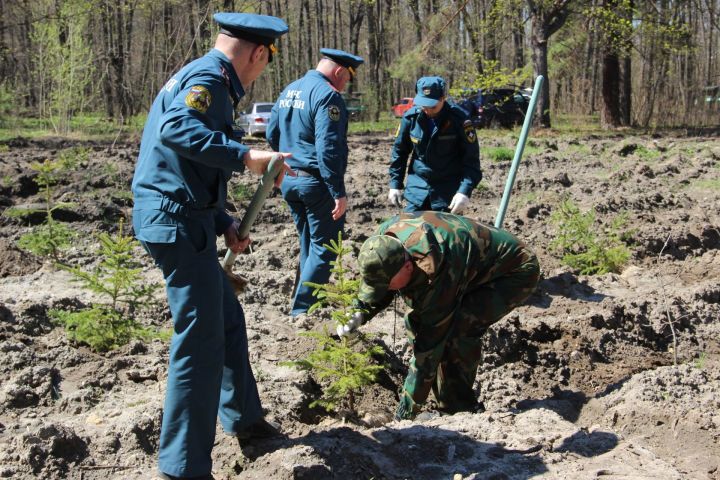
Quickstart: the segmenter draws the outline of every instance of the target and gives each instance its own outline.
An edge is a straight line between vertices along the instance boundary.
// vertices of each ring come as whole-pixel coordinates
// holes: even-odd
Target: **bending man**
[[[486,329],[525,301],[535,288],[539,277],[539,266],[535,255],[521,242],[509,233],[452,214],[436,212],[406,213],[393,217],[381,225],[374,236],[369,237],[361,247],[358,258],[361,280],[359,299],[360,305],[367,313],[356,313],[348,325],[338,327],[338,334],[345,335],[389,305],[395,293],[399,292],[411,309],[404,318],[413,353],[395,419],[410,419],[416,415],[432,390],[441,410],[451,413],[476,410],[477,402],[473,386],[481,357],[480,345]]]

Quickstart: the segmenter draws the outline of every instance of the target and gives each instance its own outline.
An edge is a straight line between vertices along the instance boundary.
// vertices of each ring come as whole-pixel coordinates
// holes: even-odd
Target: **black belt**
[[[308,171],[300,169],[294,169],[294,170],[298,177],[319,177],[319,172],[315,171]]]

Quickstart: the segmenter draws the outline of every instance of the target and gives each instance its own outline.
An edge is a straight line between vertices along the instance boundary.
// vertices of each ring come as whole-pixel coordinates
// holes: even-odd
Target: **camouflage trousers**
[[[482,337],[488,328],[526,300],[534,291],[539,279],[540,271],[537,257],[523,243],[507,232],[494,230],[492,246],[494,250],[490,256],[496,260],[486,272],[470,284],[453,316],[453,323],[444,340],[438,342],[432,350],[424,352],[414,351],[395,415],[395,419],[411,419],[416,415],[432,390],[441,410],[451,413],[474,410],[478,404],[473,385],[482,356],[481,347]],[[408,332],[414,346],[414,339],[425,332]],[[406,316],[406,327],[410,330],[409,324]]]

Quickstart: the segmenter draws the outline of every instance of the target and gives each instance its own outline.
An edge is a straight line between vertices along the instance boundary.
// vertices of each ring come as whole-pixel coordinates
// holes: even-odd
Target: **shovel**
[[[283,155],[277,154],[271,158],[265,171],[237,230],[237,235],[241,240],[249,236],[250,229],[256,218],[263,204],[273,187],[275,180],[282,170],[284,163]],[[228,249],[221,265],[234,289],[235,293],[238,294],[242,292],[248,283],[248,279],[241,275],[233,273],[232,268],[237,257],[237,254]]]

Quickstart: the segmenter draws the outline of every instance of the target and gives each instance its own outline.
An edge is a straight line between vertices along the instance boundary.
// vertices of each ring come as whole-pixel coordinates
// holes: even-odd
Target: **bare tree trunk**
[[[538,118],[537,124],[541,127],[550,128],[551,124],[550,115],[550,90],[549,86],[550,80],[548,73],[547,43],[550,37],[561,28],[570,13],[568,6],[571,0],[556,0],[552,3],[541,0],[526,0],[532,23],[532,32],[531,39],[532,57],[535,76],[542,75],[545,79],[540,94],[539,92],[536,114]]]
[[[520,18],[518,19],[513,28],[513,68],[518,69],[523,68],[525,64],[524,37],[524,26]]]
[[[622,126],[632,126],[632,61],[629,54],[622,58],[621,78],[620,89],[620,121]]]
[[[602,106],[600,118],[602,128],[617,128],[620,124],[619,91],[620,80],[619,61],[617,54],[612,51],[606,51],[603,55],[602,78]]]
[[[462,10],[465,28],[467,31],[469,42],[473,53],[481,51],[481,46],[479,40],[479,36],[480,36],[471,16],[466,10]],[[483,67],[483,58],[478,55],[474,58],[477,75],[482,75],[484,70]]]
[[[408,0],[408,6],[410,9],[413,16],[413,21],[415,29],[415,35],[417,44],[421,44],[423,39],[423,26],[421,20],[419,7],[418,0]]]
[[[542,33],[535,31],[531,39],[532,55],[534,77],[541,75],[546,78],[538,95],[536,115],[538,119],[538,126],[546,128],[551,128],[550,111],[550,102],[547,55],[547,40]]]

